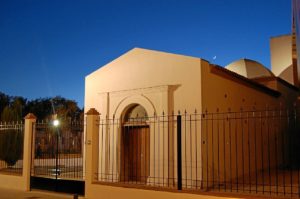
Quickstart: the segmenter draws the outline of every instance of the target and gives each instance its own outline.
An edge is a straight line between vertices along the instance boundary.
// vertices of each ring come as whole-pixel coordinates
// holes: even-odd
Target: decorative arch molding
[[[137,104],[141,105],[146,110],[147,114],[151,116],[152,114],[156,113],[156,110],[154,105],[150,100],[150,99],[145,96],[140,94],[141,95],[135,94],[137,95],[128,96],[121,100],[118,104],[114,112],[115,119],[116,118],[121,118],[127,111],[132,105]]]

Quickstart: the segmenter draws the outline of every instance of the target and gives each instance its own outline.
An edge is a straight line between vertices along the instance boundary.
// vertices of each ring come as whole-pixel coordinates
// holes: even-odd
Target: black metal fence
[[[276,196],[299,197],[300,193],[300,174],[299,170],[300,160],[300,147],[299,112],[296,108],[290,111],[286,110],[259,110],[234,112],[196,113],[182,113],[166,115],[167,114],[132,118],[124,122],[118,118],[102,118],[99,122],[99,150],[98,171],[95,175],[97,180],[101,182],[130,186],[156,187],[192,191],[213,191],[258,194]]]
[[[9,122],[11,123],[4,122],[0,122],[0,173],[5,174],[22,175],[23,163],[23,154],[24,134],[24,124],[21,122]]]
[[[222,113],[208,113],[202,114],[202,163],[203,181],[202,188],[206,190],[250,193],[277,196],[299,197],[299,160],[300,150],[299,146],[300,142],[299,122],[298,118],[299,112],[295,109],[291,111],[282,110],[246,111]],[[193,186],[188,188],[194,188]]]
[[[34,125],[35,131],[33,138],[34,139],[33,143],[34,155],[32,165],[32,171],[31,175],[36,176],[49,178],[64,179],[83,179],[83,122],[62,122],[59,126],[55,127],[51,121],[42,121],[38,122]]]

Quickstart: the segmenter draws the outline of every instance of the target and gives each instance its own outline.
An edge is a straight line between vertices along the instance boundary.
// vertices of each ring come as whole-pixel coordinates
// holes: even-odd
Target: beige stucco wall
[[[104,117],[120,119],[125,110],[132,104],[139,104],[143,106],[150,117],[156,113],[157,115],[168,114],[179,111],[184,112],[193,113],[196,108],[201,113],[201,64],[206,62],[198,58],[191,57],[135,48],[86,77],[85,98],[85,111],[94,108],[100,112],[102,120]],[[157,129],[151,123],[150,128],[150,180],[153,175],[168,173],[167,175],[161,176],[154,176],[165,180],[168,178],[173,178],[176,174],[176,136],[173,136],[177,129],[172,129],[168,135],[162,133],[159,135],[154,136],[154,132],[163,131],[163,129]],[[120,156],[114,148],[120,144],[120,130],[118,126],[110,127],[110,138],[107,138],[105,133],[98,139],[102,146],[99,150],[99,157],[104,161],[99,165],[100,173],[104,173],[111,172],[118,173],[118,164]],[[166,152],[164,160],[157,166],[157,159],[163,159],[163,154],[153,154],[154,148],[164,146]],[[165,166],[171,164],[171,167]],[[169,132],[166,128],[165,132]],[[112,147],[109,151],[108,147]],[[108,158],[111,161],[107,162]]]
[[[270,39],[271,59],[271,65],[272,71],[275,75],[280,77],[292,84],[294,84],[294,78],[292,62],[292,36],[290,35],[282,35],[284,36],[273,37]]]
[[[212,66],[203,63],[202,68],[202,110],[212,114],[205,115],[202,125],[202,140],[201,147],[203,154],[203,161],[202,163],[204,172],[203,176],[204,186],[211,186],[213,181],[217,182],[226,180],[229,182],[246,176],[247,180],[255,175],[255,170],[259,171],[264,168],[273,168],[283,161],[279,158],[275,161],[275,144],[273,140],[282,138],[283,128],[286,121],[280,121],[277,116],[276,119],[264,119],[269,114],[273,114],[273,112],[255,112],[259,110],[273,110],[281,108],[284,111],[295,102],[297,95],[296,91],[277,81],[273,82],[272,86],[282,94],[278,97],[274,96],[249,86],[239,83],[232,78],[226,78],[221,75],[211,72]],[[281,144],[277,145],[278,155],[280,158],[283,150]],[[266,162],[268,159],[268,145],[270,145],[271,157],[270,162]],[[208,184],[205,183],[208,179]]]
[[[277,84],[277,89],[281,94],[281,98],[282,106],[287,109],[292,110],[297,100],[299,93],[297,90],[290,87],[280,81],[277,80],[276,82]]]
[[[270,78],[261,78],[255,79],[253,80],[267,87],[280,92],[281,96],[278,99],[280,106],[276,108],[288,109],[292,109],[293,108],[296,101],[299,93],[296,87],[292,86],[292,85],[285,81],[281,78],[272,77]]]
[[[253,106],[257,109],[263,110],[267,107],[271,108],[279,105],[280,98],[275,97],[256,89],[237,82],[231,79],[225,78],[219,75],[215,74],[211,72],[209,64],[203,64],[202,67],[202,96],[202,110],[210,112],[216,112],[218,108],[220,112],[225,112],[229,110],[234,111],[239,111],[242,107],[244,111],[247,110],[253,110]]]
[[[199,111],[201,107],[200,66],[202,61],[198,58],[184,56],[143,49],[135,48],[86,77],[85,92],[85,110],[94,107],[103,115],[110,115],[118,111],[117,109],[121,102],[129,97],[135,96],[146,98],[153,106],[158,115],[159,113],[182,110],[193,111],[196,107]],[[136,101],[133,98],[132,102]]]

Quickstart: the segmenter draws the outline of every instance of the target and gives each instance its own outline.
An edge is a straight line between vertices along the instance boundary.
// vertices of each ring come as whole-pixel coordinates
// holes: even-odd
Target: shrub
[[[0,159],[6,162],[8,166],[11,166],[15,165],[18,160],[22,157],[23,149],[23,132],[19,130],[9,129],[7,130],[1,130],[0,133]]]

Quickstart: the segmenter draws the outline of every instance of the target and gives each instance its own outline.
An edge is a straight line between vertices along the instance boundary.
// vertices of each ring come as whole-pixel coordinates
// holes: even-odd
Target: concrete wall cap
[[[88,115],[100,115],[98,111],[94,108],[92,108],[85,114]]]
[[[37,118],[33,113],[29,113],[23,118],[26,119],[37,119]]]

